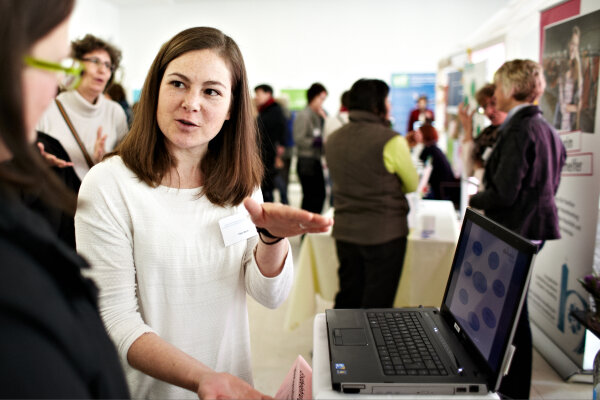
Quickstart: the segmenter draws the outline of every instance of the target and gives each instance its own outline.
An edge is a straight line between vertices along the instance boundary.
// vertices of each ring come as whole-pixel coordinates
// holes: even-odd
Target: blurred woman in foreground
[[[74,87],[82,69],[62,63],[69,53],[67,36],[69,19],[73,6],[73,0],[50,0],[42,2],[1,0],[0,5],[0,51],[2,55],[0,89],[3,100],[0,116],[0,325],[0,398],[127,398],[128,391],[115,349],[104,329],[96,304],[96,288],[92,282],[82,277],[80,270],[87,267],[85,261],[58,239],[44,219],[29,209],[19,200],[21,192],[34,192],[54,206],[74,210],[75,201],[48,168],[33,143],[36,138],[35,125],[56,94],[57,74],[65,87]]]

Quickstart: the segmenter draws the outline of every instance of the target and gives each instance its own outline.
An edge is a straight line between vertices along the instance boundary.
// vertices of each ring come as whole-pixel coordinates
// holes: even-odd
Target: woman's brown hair
[[[0,187],[13,190],[21,190],[39,195],[46,202],[67,211],[74,212],[76,203],[74,194],[70,193],[46,164],[37,148],[28,143],[24,113],[24,105],[22,87],[22,73],[25,66],[23,60],[34,44],[45,36],[71,15],[75,0],[49,0],[33,4],[27,1],[0,0],[0,52],[3,60],[0,64],[0,92],[2,96],[2,103],[0,115],[0,140],[11,154],[13,158],[8,162],[0,163]]]
[[[438,140],[438,134],[436,129],[430,124],[423,124],[419,129],[421,132],[423,138],[423,142],[427,145],[429,144],[436,143]]]
[[[225,121],[218,135],[209,142],[207,152],[200,165],[203,178],[202,195],[206,195],[212,203],[221,206],[239,204],[259,186],[262,178],[263,168],[259,153],[256,123],[252,113],[252,107],[245,66],[240,50],[234,41],[217,29],[206,27],[197,27],[182,31],[162,46],[151,67],[143,87],[130,132],[112,155],[120,155],[127,166],[144,182],[153,187],[158,186],[169,169],[176,165],[176,161],[169,153],[165,144],[165,138],[158,125],[156,116],[159,88],[166,69],[169,63],[189,51],[208,49],[216,52],[228,65],[231,73],[232,89],[232,103],[230,107],[230,119]]]

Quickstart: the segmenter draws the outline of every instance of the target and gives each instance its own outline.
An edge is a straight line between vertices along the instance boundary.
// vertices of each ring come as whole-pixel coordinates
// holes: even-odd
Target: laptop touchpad
[[[340,328],[338,329],[334,329],[334,342],[336,345],[353,346],[367,346],[367,340],[366,335],[364,329],[360,328]]]

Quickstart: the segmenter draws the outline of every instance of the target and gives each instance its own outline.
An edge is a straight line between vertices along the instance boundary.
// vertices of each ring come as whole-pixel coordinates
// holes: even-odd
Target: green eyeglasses
[[[83,66],[79,61],[69,58],[64,60],[60,63],[56,63],[27,56],[24,59],[26,65],[36,68],[56,73],[59,80],[59,85],[61,89],[68,90],[77,88],[78,85],[81,79],[81,74],[83,70]]]

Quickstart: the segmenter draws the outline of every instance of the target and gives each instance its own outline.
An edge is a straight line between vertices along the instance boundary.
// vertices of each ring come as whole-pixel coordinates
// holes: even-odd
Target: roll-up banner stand
[[[580,0],[564,2],[541,12],[540,38],[541,42],[540,61],[543,66],[547,85],[540,104],[545,119],[557,129],[567,150],[567,158],[556,199],[560,223],[561,239],[547,242],[537,258],[529,291],[529,312],[536,349],[566,381],[592,382],[591,372],[593,359],[599,347],[598,340],[570,314],[574,310],[586,310],[590,304],[590,297],[577,280],[593,271],[594,253],[597,237],[600,184],[600,118],[597,105],[600,52],[600,10],[580,16]]]

